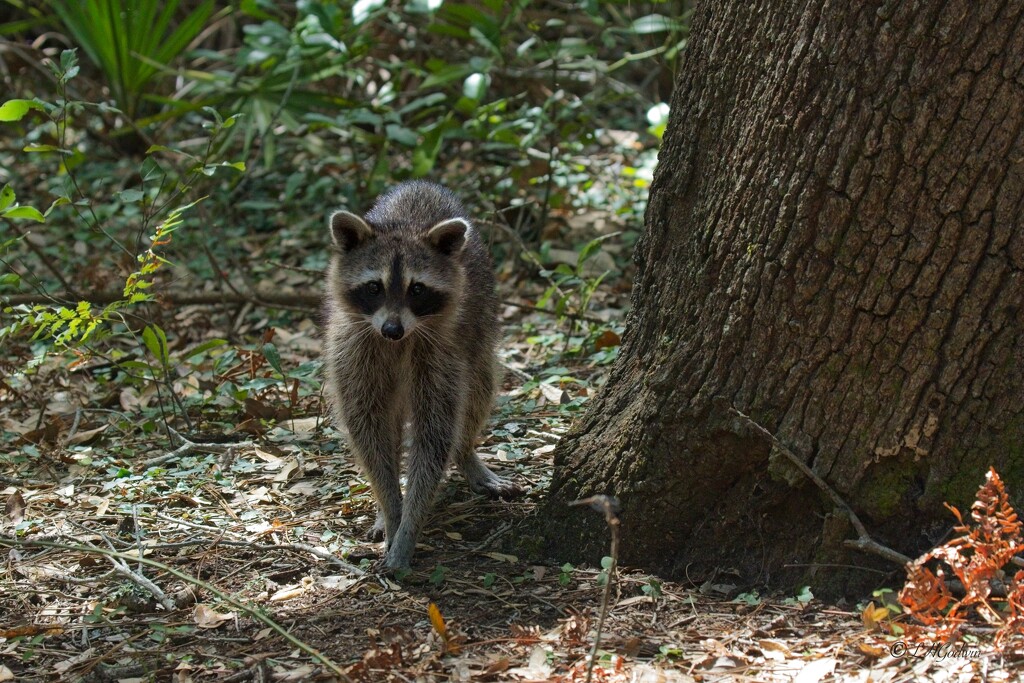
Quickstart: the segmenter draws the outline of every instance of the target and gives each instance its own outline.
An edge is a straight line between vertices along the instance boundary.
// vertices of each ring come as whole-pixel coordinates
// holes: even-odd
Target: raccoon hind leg
[[[495,369],[493,361],[487,365],[475,368],[466,405],[462,431],[455,455],[456,464],[473,492],[497,499],[508,499],[517,497],[523,493],[522,488],[510,480],[499,476],[487,467],[476,453],[475,446],[477,438],[489,415],[493,402]]]

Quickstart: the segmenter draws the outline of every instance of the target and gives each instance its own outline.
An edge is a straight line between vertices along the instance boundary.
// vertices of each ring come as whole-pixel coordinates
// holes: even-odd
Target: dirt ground
[[[382,548],[363,539],[374,518],[370,493],[349,461],[341,437],[322,422],[316,393],[295,401],[290,415],[260,422],[229,415],[234,432],[196,423],[191,444],[170,446],[165,435],[142,420],[156,409],[146,392],[106,387],[91,374],[55,362],[3,397],[7,457],[0,478],[5,508],[0,524],[4,561],[0,576],[0,681],[653,681],[1011,681],[1024,671],[1020,647],[992,648],[990,632],[976,628],[957,646],[905,641],[878,628],[891,614],[864,611],[870,595],[857,605],[825,605],[806,591],[794,596],[767,596],[729,582],[729,574],[699,584],[670,581],[624,566],[609,588],[606,620],[597,634],[607,577],[600,567],[566,564],[536,555],[541,542],[530,524],[550,478],[554,445],[573,417],[560,404],[596,389],[603,369],[585,364],[556,371],[579,380],[523,390],[542,370],[538,337],[511,336],[505,348],[506,384],[480,452],[493,467],[510,474],[530,491],[522,500],[504,502],[472,496],[457,473],[444,485],[408,576],[390,577],[368,570]],[[277,339],[286,363],[296,365],[315,356],[316,344],[297,336]],[[250,414],[289,401],[266,394],[244,409]],[[217,373],[196,365],[197,392]],[[239,357],[258,381],[255,355]],[[597,641],[593,670],[587,667]]]
[[[188,680],[543,681],[584,681],[603,592],[597,569],[526,560],[517,550],[541,490],[516,503],[473,498],[456,475],[447,484],[417,552],[412,573],[398,580],[328,560],[311,552],[332,534],[360,537],[373,521],[368,493],[349,498],[331,494],[327,481],[354,480],[356,473],[327,455],[304,461],[305,474],[278,488],[273,482],[281,470],[254,469],[251,479],[234,487],[246,491],[245,501],[224,498],[213,479],[192,495],[161,494],[159,513],[98,508],[105,487],[88,481],[22,488],[31,508],[47,511],[49,529],[22,539],[55,543],[49,547],[8,543],[0,604],[0,680]],[[795,598],[762,598],[748,592],[736,600],[729,585],[686,586],[624,567],[614,584],[592,679],[600,681],[835,680],[1016,680],[1023,659],[996,655],[980,646],[957,653],[900,653],[899,640],[866,631],[859,611]],[[174,603],[174,610],[164,610],[92,548],[116,548],[126,559],[123,570],[149,576]],[[216,591],[200,588],[165,571],[130,561],[143,548],[146,558],[206,583]],[[347,541],[349,561],[379,553],[379,545]],[[300,647],[256,618],[265,615],[304,646]],[[546,458],[519,467],[521,472],[551,467]],[[252,451],[253,461],[274,462],[272,454]]]

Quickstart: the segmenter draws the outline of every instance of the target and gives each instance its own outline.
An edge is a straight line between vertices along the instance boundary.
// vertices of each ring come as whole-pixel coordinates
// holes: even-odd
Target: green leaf
[[[148,364],[140,361],[128,360],[122,360],[117,363],[117,366],[125,370],[139,374],[143,374],[149,372],[151,368]]]
[[[202,173],[207,176],[211,176],[220,168],[232,168],[236,170],[244,172],[245,170],[245,162],[228,162],[219,162],[205,165],[201,170]]]
[[[409,147],[416,147],[418,140],[416,133],[408,128],[395,124],[388,124],[385,128],[386,135],[389,139]]]
[[[146,326],[143,331],[143,340],[146,347],[149,351],[161,364],[166,365],[168,360],[167,340],[164,331],[158,326]]]
[[[142,191],[136,188],[130,188],[116,193],[116,196],[122,201],[126,203],[135,203],[139,201],[143,198],[144,194]]]
[[[601,243],[613,235],[604,235],[587,243],[580,252],[577,261],[577,271],[579,271],[587,260],[597,252],[600,247]]]
[[[44,222],[43,214],[33,207],[25,206],[23,207],[17,207],[1,210],[0,214],[7,218],[23,218],[37,221],[41,223]]]
[[[34,153],[45,152],[59,152],[63,151],[61,148],[53,145],[42,144],[38,145],[26,145],[23,149],[24,152]]]
[[[47,216],[57,207],[72,203],[69,197],[58,197],[45,212],[43,216]]]
[[[225,345],[227,341],[223,339],[213,339],[202,343],[186,352],[181,358],[186,360],[192,358],[212,349]]]
[[[15,99],[6,102],[0,106],[0,122],[11,122],[20,120],[32,109],[44,111],[43,106],[39,102],[32,100]]]
[[[274,370],[283,375],[284,374],[282,368],[280,355],[274,344],[270,343],[263,344],[263,354]]]
[[[66,83],[75,77],[80,71],[78,64],[76,49],[66,49],[61,52],[60,61],[60,69],[56,72],[61,83]]]
[[[66,49],[61,52],[60,59],[61,69],[65,72],[77,64],[77,55],[75,49]]]
[[[369,18],[370,14],[381,7],[385,4],[385,0],[358,0],[353,5],[352,9],[353,23],[357,25],[361,24]]]
[[[6,208],[14,203],[16,196],[14,191],[9,184],[5,184],[0,192],[0,210],[6,209]]]
[[[488,74],[476,72],[466,77],[463,84],[463,95],[473,100],[478,100],[482,99],[490,83],[490,77]]]
[[[641,34],[646,34],[664,32],[677,31],[681,29],[680,23],[674,19],[658,14],[653,14],[637,18],[633,23],[631,28],[634,33]]]
[[[429,581],[435,586],[439,586],[443,584],[450,569],[442,565],[437,565],[429,577]]]

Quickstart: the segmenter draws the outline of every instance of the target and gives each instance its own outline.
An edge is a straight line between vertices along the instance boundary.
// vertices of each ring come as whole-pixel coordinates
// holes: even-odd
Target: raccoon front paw
[[[373,525],[366,534],[366,538],[370,541],[375,542],[382,542],[385,538],[385,524],[383,516],[379,512]]]
[[[494,499],[510,499],[518,497],[524,493],[522,487],[508,479],[500,477],[488,469],[484,468],[476,473],[469,481],[470,487],[473,492],[484,495]]]

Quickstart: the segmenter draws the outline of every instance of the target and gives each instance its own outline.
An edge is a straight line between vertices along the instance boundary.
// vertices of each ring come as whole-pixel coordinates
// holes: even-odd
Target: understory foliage
[[[197,295],[224,295],[265,305],[260,292],[282,293],[281,277],[295,269],[285,293],[295,292],[237,352],[275,352],[260,340],[267,327],[289,325],[289,311],[316,309],[317,273],[326,265],[322,217],[338,205],[367,209],[371,198],[398,180],[427,177],[447,183],[471,205],[496,257],[502,281],[522,283],[516,305],[550,310],[565,330],[537,340],[555,353],[607,366],[614,358],[622,328],[617,321],[591,317],[595,292],[609,276],[629,279],[629,250],[639,230],[678,55],[686,39],[687,3],[578,2],[559,9],[542,2],[367,1],[290,3],[132,0],[57,1],[41,4],[14,2],[0,33],[12,48],[0,73],[9,94],[0,101],[0,302],[4,315],[0,338],[5,354],[30,369],[54,352],[79,364],[95,358],[119,370],[118,384],[167,381],[159,401],[168,414],[191,420],[180,389],[162,368],[187,366],[211,336],[199,327],[176,327],[166,311]],[[571,222],[596,207],[610,219],[602,229]],[[145,339],[168,338],[167,357],[156,355]],[[569,372],[553,372],[535,385],[564,384]],[[233,386],[226,393],[240,405],[253,396]]]
[[[908,577],[898,599],[908,613],[922,623],[924,627],[907,626],[906,635],[924,641],[939,639],[946,642],[961,635],[970,623],[979,619],[996,630],[995,645],[1005,645],[1014,636],[1024,636],[1024,571],[1019,555],[1024,546],[1022,527],[1001,479],[994,469],[990,469],[970,511],[970,519],[966,522],[958,509],[947,505],[957,520],[954,530],[958,536],[925,554],[908,566]]]

